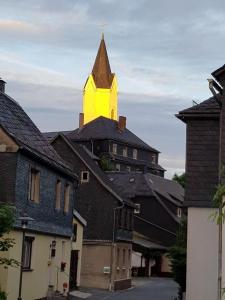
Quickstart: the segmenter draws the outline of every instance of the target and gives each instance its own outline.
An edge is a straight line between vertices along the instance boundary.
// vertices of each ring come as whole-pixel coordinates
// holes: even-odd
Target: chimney
[[[5,93],[5,86],[6,82],[0,78],[0,92]]]
[[[81,129],[84,125],[84,113],[80,113],[79,116],[79,129]]]
[[[122,116],[119,116],[118,127],[118,128],[120,131],[124,131],[126,127],[126,117]]]

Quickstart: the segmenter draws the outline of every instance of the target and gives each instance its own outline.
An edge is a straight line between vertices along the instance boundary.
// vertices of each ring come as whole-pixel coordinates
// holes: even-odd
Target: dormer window
[[[177,217],[181,218],[182,216],[182,209],[181,208],[177,208]]]
[[[135,214],[140,214],[140,204],[139,203],[135,203],[134,215]]]
[[[87,171],[82,171],[81,174],[81,181],[82,183],[86,183],[89,182],[89,172]]]
[[[128,153],[127,149],[128,150],[126,146],[124,149],[123,147],[123,157],[127,157],[127,151]]]
[[[117,154],[117,144],[113,143],[113,149],[112,150],[113,154]]]
[[[120,164],[116,164],[116,171],[120,171],[121,167],[120,168]]]
[[[133,149],[133,159],[137,159],[137,149]]]

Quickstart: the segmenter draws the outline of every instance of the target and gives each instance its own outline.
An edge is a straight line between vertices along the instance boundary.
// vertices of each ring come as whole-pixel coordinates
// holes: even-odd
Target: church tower
[[[99,116],[103,116],[110,119],[117,120],[118,116],[117,99],[117,82],[115,74],[111,72],[108,56],[104,39],[104,35],[102,37],[98,51],[92,71],[87,80],[84,87],[83,94],[83,124],[85,124],[99,117]]]

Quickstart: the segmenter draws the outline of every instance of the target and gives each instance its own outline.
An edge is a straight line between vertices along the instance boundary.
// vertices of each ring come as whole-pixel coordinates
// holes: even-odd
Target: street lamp
[[[21,256],[20,271],[19,288],[19,295],[17,300],[22,300],[21,293],[22,289],[22,285],[23,269],[23,264],[25,245],[25,232],[29,221],[33,221],[35,220],[27,216],[24,216],[17,219],[20,221],[21,221],[22,229],[22,234],[23,232],[22,239],[22,247]]]

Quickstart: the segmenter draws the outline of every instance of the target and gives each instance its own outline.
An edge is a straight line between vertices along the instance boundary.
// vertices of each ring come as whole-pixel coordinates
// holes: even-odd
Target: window
[[[121,249],[117,248],[117,266],[121,265],[120,264],[120,250]]]
[[[131,167],[129,166],[127,166],[126,169],[128,172],[131,172]]]
[[[68,213],[69,209],[69,205],[70,191],[70,185],[68,184],[66,184],[64,194],[64,213]]]
[[[181,208],[177,208],[177,215],[180,219],[182,216],[182,209]]]
[[[31,168],[30,173],[30,177],[29,194],[29,199],[34,202],[37,203],[39,203],[40,189],[40,172],[37,170],[33,168]]]
[[[29,269],[27,270],[31,269],[31,265],[32,249],[32,245],[34,238],[34,237],[29,236],[25,236],[24,247],[24,251],[23,255],[22,264],[23,269]]]
[[[81,174],[81,183],[89,182],[89,172],[87,171],[82,171]]]
[[[116,171],[120,171],[120,164],[116,164]]]
[[[136,203],[135,202],[135,206],[134,213],[136,214],[140,214],[140,204]]]
[[[123,266],[125,266],[126,260],[126,249],[123,249]]]
[[[137,159],[137,149],[133,149],[133,159]]]
[[[73,224],[73,241],[76,242],[77,240],[77,224]]]
[[[56,196],[55,201],[55,207],[58,211],[60,209],[61,199],[61,181],[59,180],[57,180],[56,187],[56,194],[55,198]]]
[[[126,157],[127,157],[127,154],[128,150],[126,146],[124,149],[123,147],[123,156]]]
[[[117,144],[113,143],[113,154],[117,154]]]
[[[158,155],[154,154],[152,156],[152,163],[155,164],[157,163],[157,156]]]

